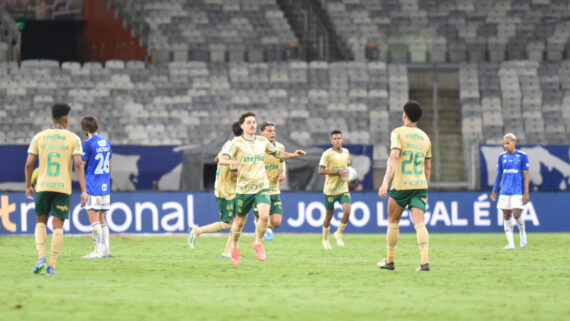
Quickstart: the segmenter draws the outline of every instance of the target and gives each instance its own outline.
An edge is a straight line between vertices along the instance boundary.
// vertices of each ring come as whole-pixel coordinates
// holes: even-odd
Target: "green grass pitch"
[[[266,243],[267,262],[258,262],[251,247],[253,236],[243,236],[241,244],[242,263],[237,267],[232,266],[229,259],[219,258],[227,237],[199,237],[194,250],[187,249],[186,237],[111,237],[111,247],[114,257],[109,259],[89,260],[80,258],[92,250],[90,237],[66,237],[54,278],[45,274],[33,275],[30,270],[37,259],[33,237],[0,237],[0,320],[161,320],[471,320],[568,320],[570,311],[570,234],[528,234],[529,246],[525,249],[508,252],[501,249],[507,243],[503,234],[430,234],[431,272],[414,272],[420,260],[414,234],[402,234],[398,246],[395,271],[378,270],[375,263],[385,255],[385,234],[369,235],[345,234],[345,248],[337,248],[333,238],[333,250],[325,252],[321,247],[320,235],[284,235],[277,232],[273,241]]]

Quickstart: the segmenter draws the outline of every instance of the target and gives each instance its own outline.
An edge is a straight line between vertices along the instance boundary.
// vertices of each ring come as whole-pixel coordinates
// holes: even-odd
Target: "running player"
[[[85,170],[85,178],[88,197],[86,208],[92,229],[92,237],[94,245],[94,251],[83,257],[85,258],[96,258],[111,257],[109,246],[109,229],[106,223],[105,218],[106,211],[110,210],[110,174],[112,166],[112,154],[111,145],[108,139],[98,134],[97,131],[99,124],[96,116],[85,116],[81,121],[82,130],[87,134],[88,138],[83,144],[83,148],[84,154],[82,158],[82,163]]]
[[[497,208],[503,210],[504,220],[504,229],[508,242],[504,249],[507,250],[515,250],[513,235],[513,229],[511,219],[513,215],[519,228],[520,242],[520,247],[524,248],[527,244],[524,218],[521,217],[521,212],[525,204],[530,201],[529,190],[529,178],[528,174],[529,168],[529,162],[527,154],[516,149],[516,136],[510,132],[503,137],[503,146],[506,151],[501,154],[498,159],[497,174],[492,193],[490,197],[492,201],[496,201],[496,193],[500,190]]]
[[[231,228],[232,223],[235,215],[235,196],[237,169],[230,169],[230,166],[224,166],[219,163],[219,159],[229,150],[233,140],[228,140],[223,146],[216,158],[216,162],[218,162],[216,174],[215,187],[214,186],[216,202],[219,211],[220,221],[201,227],[192,228],[189,233],[188,242],[190,249],[194,249],[197,237],[203,233],[212,233]],[[231,257],[231,232],[221,257]],[[237,121],[231,125],[233,133],[236,138],[242,135],[243,131]]]
[[[388,196],[388,185],[392,180],[392,186],[389,194],[388,209],[388,227],[386,236],[387,242],[387,257],[377,264],[381,269],[395,270],[394,258],[399,236],[399,222],[406,205],[409,208],[417,235],[417,240],[421,256],[420,266],[415,271],[430,271],[428,256],[429,242],[429,235],[424,223],[424,216],[427,200],[427,189],[431,172],[431,143],[429,138],[422,130],[417,127],[417,123],[423,114],[422,107],[417,101],[409,101],[403,106],[404,111],[402,117],[404,125],[393,130],[391,134],[391,151],[383,181],[378,193],[381,199]]]
[[[246,112],[240,116],[239,123],[243,131],[243,136],[233,142],[228,152],[223,155],[219,163],[223,165],[229,165],[238,168],[238,174],[236,192],[236,218],[232,229],[233,247],[231,257],[232,264],[239,265],[239,239],[249,211],[252,207],[257,209],[259,216],[255,231],[255,241],[251,244],[257,255],[258,260],[265,261],[265,253],[263,247],[263,238],[267,228],[271,203],[269,193],[269,184],[264,165],[266,153],[273,154],[279,159],[285,159],[302,156],[306,153],[300,149],[292,153],[280,151],[263,136],[256,136],[257,124],[254,112]]]
[[[318,169],[318,173],[326,176],[324,187],[324,200],[326,211],[326,216],[323,225],[323,229],[322,233],[323,237],[322,243],[325,250],[332,250],[329,240],[330,222],[333,216],[334,210],[334,204],[336,200],[342,205],[343,211],[343,216],[334,236],[339,247],[344,247],[344,243],[342,239],[342,234],[346,227],[351,211],[351,198],[348,187],[348,183],[341,178],[346,175],[345,168],[350,165],[350,154],[348,150],[342,147],[343,141],[342,132],[339,130],[333,130],[330,135],[332,147],[328,149],[322,154]]]
[[[26,188],[25,195],[27,199],[34,200],[33,193],[35,192],[35,211],[36,215],[35,238],[38,260],[31,271],[38,275],[47,264],[47,274],[55,275],[56,262],[63,244],[63,225],[69,214],[70,199],[72,190],[71,167],[72,162],[81,190],[81,207],[85,206],[87,199],[83,169],[81,158],[83,154],[80,137],[66,129],[69,122],[69,113],[71,109],[68,104],[58,103],[52,106],[52,114],[53,128],[41,131],[34,136],[28,150],[28,155],[25,166],[25,172]],[[45,248],[47,237],[46,225],[50,212],[53,216],[53,234],[51,242],[49,265],[46,263]],[[38,176],[35,191],[31,186],[31,176],[36,159],[39,159]]]
[[[266,232],[264,238],[265,241],[271,241],[273,237],[273,229],[280,227],[282,220],[282,206],[280,196],[279,184],[285,181],[286,175],[285,173],[286,169],[284,160],[278,159],[271,154],[267,154],[265,160],[265,168],[269,181],[269,191],[271,203],[269,224]],[[284,151],[285,147],[280,143],[275,141],[276,135],[276,131],[275,124],[270,122],[263,122],[260,128],[262,136],[268,139],[270,143],[274,145],[277,150]],[[257,212],[254,208],[254,216],[258,216]]]

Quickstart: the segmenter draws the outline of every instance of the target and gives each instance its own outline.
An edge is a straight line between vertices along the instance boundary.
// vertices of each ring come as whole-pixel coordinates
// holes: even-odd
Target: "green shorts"
[[[268,189],[264,189],[254,194],[236,194],[236,214],[238,217],[242,217],[246,216],[251,209],[257,207],[257,205],[261,203],[271,205],[270,195]]]
[[[393,198],[396,203],[400,206],[405,208],[406,206],[410,207],[415,207],[425,211],[427,202],[427,189],[398,190],[392,189],[389,193],[390,198]]]
[[[55,192],[37,192],[35,195],[35,211],[36,215],[47,215],[51,214],[60,218],[64,220],[69,218],[69,211],[70,201],[71,195]]]
[[[324,196],[324,202],[326,210],[334,210],[334,205],[335,201],[337,201],[341,204],[347,203],[351,204],[351,198],[350,194],[348,192],[344,193],[335,195],[331,195],[323,194]]]
[[[216,197],[216,202],[219,212],[220,220],[225,223],[227,223],[233,220],[235,212],[235,198],[230,200],[228,200],[224,198],[220,198]]]
[[[270,215],[282,215],[282,206],[280,196],[280,194],[274,194],[270,196],[271,205],[270,210]],[[255,216],[258,217],[257,209],[255,207],[253,210]]]

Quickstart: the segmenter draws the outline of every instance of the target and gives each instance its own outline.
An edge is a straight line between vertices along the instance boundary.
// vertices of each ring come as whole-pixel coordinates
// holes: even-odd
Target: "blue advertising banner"
[[[180,173],[182,169],[182,151],[176,151],[176,146],[160,145],[162,146],[115,145],[111,147],[113,151],[111,179],[112,177],[112,191],[119,191],[151,190],[158,186],[163,190],[174,190],[179,189],[180,181]],[[0,147],[0,164],[4,164],[0,169],[0,190],[24,190],[25,179],[24,174],[24,167],[27,156],[28,146],[20,145],[6,145]],[[77,182],[74,187],[78,188]]]
[[[564,191],[570,188],[570,145],[521,145],[516,147],[528,155],[530,166],[529,174],[530,186],[530,191]],[[505,150],[502,146],[494,145],[480,145],[480,152],[481,176],[481,189],[488,190],[492,189],[497,172],[497,164],[499,155]]]
[[[106,216],[108,225],[112,233],[156,234],[187,233],[189,227],[205,225],[220,220],[213,193],[200,192],[196,193],[168,192],[138,192],[136,193],[112,193],[112,207]],[[479,192],[430,192],[425,218],[426,225],[430,232],[454,233],[469,232],[503,232],[503,216],[496,208],[496,204],[489,200],[488,194]],[[283,221],[277,233],[320,233],[325,214],[322,193],[282,193]],[[529,233],[538,232],[570,232],[570,216],[563,210],[567,205],[570,194],[561,192],[545,193],[531,193],[531,202],[525,206],[522,215],[526,222],[526,228]],[[385,233],[387,224],[387,201],[379,199],[376,193],[352,193],[352,212],[346,233]],[[23,193],[0,193],[0,235],[33,235],[35,223],[34,202],[26,199]],[[74,193],[71,200],[70,216],[64,227],[65,232],[74,234],[90,233],[91,229],[86,212],[79,205],[79,195]],[[402,232],[414,232],[413,225],[408,211],[405,211],[400,224]],[[338,226],[342,212],[341,206],[337,204],[331,225]],[[254,232],[254,225],[251,218],[244,228],[244,232]],[[51,218],[48,222],[48,228],[51,229]]]
[[[356,170],[358,182],[362,190],[373,190],[373,145],[343,145],[343,147],[349,150],[351,157],[351,166]],[[330,143],[329,145],[318,145],[317,147],[325,149],[325,150],[331,147]]]

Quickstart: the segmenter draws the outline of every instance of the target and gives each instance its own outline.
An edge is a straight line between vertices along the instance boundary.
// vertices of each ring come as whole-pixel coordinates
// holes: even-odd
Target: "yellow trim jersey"
[[[280,194],[279,183],[279,174],[282,169],[284,160],[276,158],[274,155],[268,154],[265,159],[265,168],[267,176],[269,181],[269,185],[270,195]],[[272,143],[278,151],[285,151],[285,146],[277,142]]]
[[[335,170],[339,170],[344,168],[350,166],[350,154],[348,149],[342,148],[340,152],[337,151],[332,148],[329,148],[323,153],[320,161],[319,166],[328,169]],[[339,175],[326,175],[324,187],[324,194],[331,195],[336,195],[346,193],[349,191],[347,182],[343,181]]]
[[[223,154],[240,162],[240,166],[238,172],[236,194],[255,194],[264,189],[269,189],[269,181],[265,169],[265,160],[266,154],[274,155],[277,151],[274,145],[269,142],[264,136],[256,136],[251,140],[241,136],[240,138],[234,139],[228,152]]]
[[[223,198],[227,200],[231,200],[235,198],[236,184],[236,177],[232,177],[231,172],[236,169],[233,169],[229,166],[225,165],[221,165],[218,163],[217,167],[215,185],[215,197],[219,198]],[[231,140],[225,143],[220,151],[217,156],[219,160],[224,153],[228,151],[232,144]]]
[[[400,150],[400,156],[394,172],[394,176],[392,184],[392,189],[400,190],[427,189],[427,183],[424,168],[424,159],[431,159],[431,143],[429,138],[426,133],[417,127],[402,126],[393,130],[391,134],[391,150],[396,149]]]
[[[33,138],[28,150],[28,154],[37,156],[39,160],[38,177],[35,189],[36,192],[56,192],[70,195],[72,190],[72,179],[71,174],[73,156],[83,156],[81,140],[77,135],[65,129],[47,129],[36,134]]]

